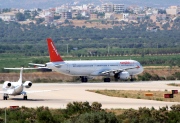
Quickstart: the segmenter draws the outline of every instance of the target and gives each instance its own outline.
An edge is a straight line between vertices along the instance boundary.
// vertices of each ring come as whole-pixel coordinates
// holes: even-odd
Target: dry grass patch
[[[171,84],[166,84],[170,86],[175,86],[179,87],[180,85],[180,84],[174,83],[169,83]]]
[[[123,114],[127,109],[105,109],[106,112],[111,112],[115,114],[116,116],[119,115]]]
[[[164,94],[171,94],[171,92],[168,92],[166,89],[163,93],[163,91],[146,91],[138,90],[140,91],[136,90],[88,90],[86,91],[94,92],[96,93],[105,95],[115,97],[129,98],[140,99],[153,100],[160,101],[175,102],[180,102],[180,94],[174,94],[174,98],[164,98]],[[145,96],[145,94],[153,94],[153,96]]]

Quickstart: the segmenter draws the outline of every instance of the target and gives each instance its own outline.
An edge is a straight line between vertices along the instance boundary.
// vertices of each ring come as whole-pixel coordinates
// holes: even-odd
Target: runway
[[[23,95],[13,97],[12,95],[8,100],[3,100],[3,94],[0,94],[1,97],[0,102],[0,107],[2,108],[12,106],[21,106],[32,107],[47,106],[51,108],[66,108],[67,103],[75,101],[83,101],[81,102],[88,101],[91,105],[91,103],[96,101],[102,104],[102,108],[105,109],[128,109],[130,108],[137,109],[140,107],[146,107],[150,108],[153,107],[157,109],[160,107],[166,106],[170,106],[174,104],[180,104],[179,102],[171,102],[155,101],[151,100],[135,99],[126,98],[112,97],[94,93],[86,91],[87,90],[105,90],[103,89],[112,90],[150,90],[163,91],[167,90],[170,91],[175,89],[179,91],[180,93],[180,87],[171,86],[165,85],[168,83],[179,83],[180,85],[180,81],[149,81],[145,82],[122,82],[100,83],[49,83],[33,84],[33,86],[29,89],[24,89],[28,91],[54,90],[52,91],[43,92],[37,93],[29,93],[28,96],[28,100],[24,100],[22,99]],[[2,88],[2,84],[1,83],[0,88]]]

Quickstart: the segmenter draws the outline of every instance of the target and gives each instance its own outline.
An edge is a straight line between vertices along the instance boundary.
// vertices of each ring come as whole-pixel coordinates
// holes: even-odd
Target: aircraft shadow
[[[33,101],[63,101],[61,100],[65,101],[62,99],[29,99],[25,100],[22,98],[9,98],[6,100],[0,99],[0,101],[9,101],[7,100],[12,101],[26,101],[24,102]]]
[[[9,98],[8,100],[21,101],[46,101],[48,100],[40,99],[29,99],[25,100],[22,98]]]

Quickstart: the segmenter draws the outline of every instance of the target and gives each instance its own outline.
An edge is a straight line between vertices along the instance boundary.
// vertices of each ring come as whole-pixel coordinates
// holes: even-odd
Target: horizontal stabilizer
[[[14,70],[28,70],[39,69],[37,68],[5,68],[3,69]]]
[[[45,67],[47,65],[43,64],[39,64],[33,63],[29,63],[29,65],[37,66],[41,67]]]
[[[60,89],[55,89],[51,90],[36,90],[26,91],[24,92],[23,90],[22,94],[24,93],[28,93],[26,94],[31,93],[38,93],[45,92],[58,91]]]

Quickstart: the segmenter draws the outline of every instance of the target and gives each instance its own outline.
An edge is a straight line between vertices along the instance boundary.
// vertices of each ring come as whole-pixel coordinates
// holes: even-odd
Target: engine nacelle
[[[119,79],[126,80],[130,77],[129,73],[127,71],[119,73]]]
[[[10,88],[12,85],[10,81],[6,81],[3,86],[6,88]]]
[[[32,86],[32,82],[30,81],[26,81],[23,85],[24,87],[29,88]]]

